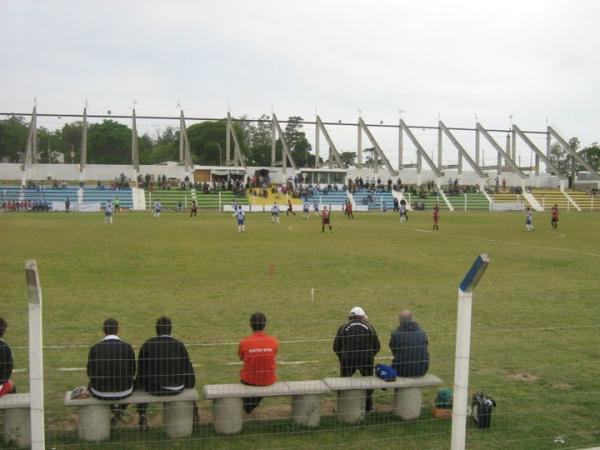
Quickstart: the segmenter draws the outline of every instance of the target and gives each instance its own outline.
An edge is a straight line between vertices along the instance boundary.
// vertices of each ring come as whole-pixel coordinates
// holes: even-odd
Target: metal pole
[[[467,210],[467,194],[464,194],[464,209],[466,213]]]
[[[43,351],[42,316],[42,294],[36,260],[28,260],[25,265],[26,278],[28,291],[29,311],[29,356],[30,390],[31,445],[33,450],[41,450],[45,448],[44,407]]]
[[[403,140],[403,129],[401,125],[399,125],[399,149],[398,170],[402,170],[403,168],[403,155],[404,151]]]
[[[464,450],[466,439],[466,426],[468,394],[470,352],[471,325],[472,309],[472,292],[478,283],[489,264],[489,257],[483,252],[477,258],[459,286],[458,293],[457,325],[455,359],[454,398],[453,404],[451,450]]]
[[[358,131],[357,138],[357,164],[358,168],[362,168],[363,161],[362,154],[362,132],[360,122],[357,127],[357,133]]]

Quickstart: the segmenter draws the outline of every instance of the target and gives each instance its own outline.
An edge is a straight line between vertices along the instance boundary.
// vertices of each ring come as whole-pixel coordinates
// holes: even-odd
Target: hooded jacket
[[[417,377],[422,376],[428,371],[429,367],[428,338],[426,334],[414,320],[402,320],[400,325],[396,330],[392,332],[389,345],[393,355],[393,366],[400,377]]]
[[[333,345],[333,350],[344,365],[353,366],[359,366],[367,364],[372,365],[374,360],[374,356],[380,351],[380,343],[376,331],[373,326],[363,319],[358,317],[352,317],[338,329]]]

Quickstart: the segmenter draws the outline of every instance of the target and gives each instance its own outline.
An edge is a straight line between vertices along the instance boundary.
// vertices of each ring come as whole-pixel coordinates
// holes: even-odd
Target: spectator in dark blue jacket
[[[393,366],[400,377],[419,377],[425,375],[429,368],[429,363],[428,340],[426,334],[413,319],[412,311],[404,310],[399,314],[400,326],[392,332],[389,345],[393,355]]]

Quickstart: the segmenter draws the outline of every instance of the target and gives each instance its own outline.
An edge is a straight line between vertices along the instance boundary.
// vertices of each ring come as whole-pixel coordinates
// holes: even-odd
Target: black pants
[[[374,372],[374,365],[372,362],[368,364],[359,365],[355,364],[350,364],[346,362],[342,361],[340,365],[340,377],[351,377],[358,370],[362,376],[372,376]],[[367,413],[373,410],[373,390],[371,389],[366,391],[366,404],[365,409]]]
[[[243,398],[243,406],[246,413],[250,413],[259,405],[263,398],[264,397],[250,397],[246,398]],[[252,386],[252,385],[243,381],[240,382],[245,385]]]

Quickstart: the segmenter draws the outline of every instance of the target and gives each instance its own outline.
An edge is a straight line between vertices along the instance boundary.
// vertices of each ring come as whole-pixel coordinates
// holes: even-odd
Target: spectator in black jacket
[[[340,361],[340,375],[343,377],[351,377],[357,370],[364,376],[372,376],[374,371],[374,358],[380,349],[380,344],[375,328],[367,321],[368,317],[362,308],[357,306],[351,310],[348,321],[341,326],[338,330],[334,340],[333,349]],[[366,407],[366,413],[373,412],[373,403],[372,398],[373,390],[367,390]]]
[[[123,399],[131,395],[133,391],[133,385],[136,367],[135,356],[132,347],[117,336],[118,330],[118,323],[115,319],[109,318],[104,321],[103,328],[105,337],[90,349],[87,366],[87,373],[90,380],[89,389],[91,396],[103,400],[118,400]],[[114,404],[110,406],[113,411],[112,425],[116,426],[121,420],[123,412],[127,405]]]
[[[162,316],[156,322],[156,336],[146,341],[139,351],[136,387],[154,395],[176,395],[184,390],[195,386],[195,377],[194,370],[187,351],[183,343],[171,336],[172,324],[170,318]],[[139,424],[141,431],[148,431],[148,426],[146,416],[147,404],[138,404]]]
[[[6,394],[13,393],[16,391],[13,383],[10,379],[13,369],[13,359],[11,350],[8,344],[2,339],[7,327],[7,323],[4,318],[0,317],[0,397]]]
[[[396,330],[392,332],[389,345],[393,355],[393,366],[400,377],[417,377],[425,375],[429,368],[428,338],[426,334],[414,320],[411,311],[407,310],[403,310],[399,315],[400,325]]]

